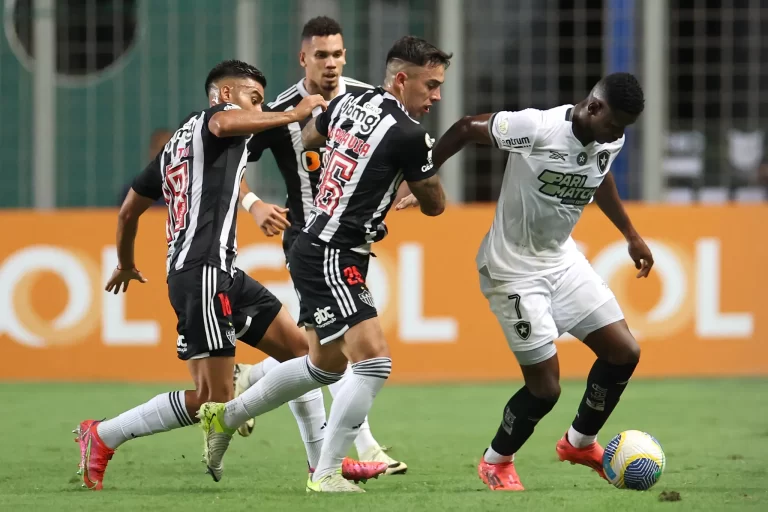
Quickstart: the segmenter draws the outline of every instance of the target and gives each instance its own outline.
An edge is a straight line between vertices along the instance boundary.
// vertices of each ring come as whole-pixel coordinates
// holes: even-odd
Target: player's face
[[[306,69],[306,78],[321,90],[331,92],[337,88],[345,63],[346,50],[344,48],[343,39],[340,34],[320,37],[314,36],[308,40],[303,41],[300,56],[300,64]]]
[[[247,111],[261,111],[264,97],[264,89],[262,85],[253,79],[248,78],[228,79],[226,83],[219,85],[220,95],[219,102],[226,102],[235,104]]]
[[[405,102],[405,106],[411,117],[420,118],[425,114],[429,113],[433,104],[441,100],[441,92],[440,88],[444,81],[445,73],[445,68],[441,65],[419,67],[407,75],[403,83],[403,98]]]
[[[596,142],[601,143],[608,143],[616,141],[624,135],[625,128],[633,123],[637,120],[637,116],[630,115],[625,112],[611,109],[606,103],[601,101],[592,103],[588,107],[591,123],[591,128]]]

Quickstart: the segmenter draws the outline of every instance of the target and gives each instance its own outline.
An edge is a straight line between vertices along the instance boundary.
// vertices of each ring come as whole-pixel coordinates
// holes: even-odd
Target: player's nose
[[[441,100],[441,92],[439,87],[434,90],[430,96],[430,100],[434,102],[442,101]]]

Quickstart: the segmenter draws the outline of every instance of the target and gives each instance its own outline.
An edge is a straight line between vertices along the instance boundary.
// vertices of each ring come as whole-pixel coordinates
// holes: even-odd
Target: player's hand
[[[320,107],[324,112],[327,108],[327,103],[321,95],[314,94],[303,98],[293,111],[298,120],[302,120],[310,116],[315,108]]]
[[[630,256],[635,263],[635,266],[639,271],[636,276],[638,278],[644,278],[648,276],[654,263],[652,254],[649,248],[640,236],[634,236],[628,240],[628,251]]]
[[[418,207],[420,204],[417,198],[413,194],[409,194],[401,199],[398,203],[395,208],[397,210],[401,210],[406,209],[412,207]]]
[[[252,205],[249,211],[264,234],[269,237],[277,235],[282,231],[288,228],[290,224],[285,215],[289,209],[258,200]]]
[[[121,288],[123,292],[127,291],[130,280],[136,280],[142,283],[146,283],[147,279],[143,277],[139,270],[134,267],[129,269],[127,268],[122,269],[117,267],[114,271],[105,288],[106,292],[112,292],[116,295],[120,292]]]

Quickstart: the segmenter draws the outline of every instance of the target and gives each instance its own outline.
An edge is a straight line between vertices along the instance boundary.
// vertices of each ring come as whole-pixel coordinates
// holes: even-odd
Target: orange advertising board
[[[150,282],[131,284],[127,294],[111,295],[102,290],[116,263],[115,240],[116,210],[71,210],[48,213],[9,211],[0,213],[3,236],[0,247],[0,379],[162,381],[187,379],[185,365],[176,359],[175,315],[168,302],[165,280],[164,210],[150,210],[142,219],[136,246],[137,265]],[[768,375],[768,273],[764,271],[768,205],[710,207],[629,205],[630,216],[655,253],[656,265],[650,278],[638,281],[623,239],[596,207],[588,207],[573,236],[598,272],[612,288],[643,351],[638,376]],[[480,290],[473,258],[493,216],[493,205],[451,207],[439,218],[424,217],[414,210],[389,214],[389,236],[376,246],[368,278],[393,355],[394,382],[471,381],[520,378],[520,371]],[[248,217],[240,215],[238,266],[271,289],[296,317],[298,305],[278,239],[266,239]],[[582,344],[566,335],[557,341],[563,377],[585,377],[594,357]],[[241,343],[237,359],[250,363],[264,358],[261,353]]]

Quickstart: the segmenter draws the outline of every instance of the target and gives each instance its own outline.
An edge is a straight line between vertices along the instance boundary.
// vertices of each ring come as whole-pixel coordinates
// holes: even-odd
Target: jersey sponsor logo
[[[421,168],[421,172],[426,172],[432,169],[433,168],[432,151],[433,150],[429,150],[427,156],[427,163],[423,166]]]
[[[332,142],[338,143],[340,148],[346,147],[361,157],[367,156],[371,147],[367,142],[339,127],[330,128],[329,139]]]
[[[300,158],[301,164],[304,171],[311,172],[315,172],[320,169],[322,164],[322,160],[321,153],[324,152],[324,148],[318,150],[306,150],[301,153]]]
[[[531,145],[530,139],[527,137],[519,137],[521,138],[516,138],[500,139],[500,146],[504,148],[511,149],[509,148],[520,149],[530,147]]]
[[[588,176],[582,175],[561,173],[545,169],[537,178],[544,183],[538,190],[547,196],[561,198],[561,204],[574,205],[584,205],[588,204],[596,191],[597,187],[584,187]]]
[[[610,152],[606,150],[603,150],[597,153],[597,161],[598,169],[601,175],[604,174],[607,170],[610,159]]]
[[[556,160],[565,161],[566,159],[567,154],[565,153],[550,150],[550,153],[549,158],[552,160]]]
[[[331,306],[327,306],[323,308],[317,308],[314,314],[315,326],[317,328],[321,328],[331,324],[336,321],[334,313],[330,311]]]
[[[505,135],[508,133],[509,125],[508,121],[505,117],[499,121],[498,126],[499,132],[501,135]]]
[[[425,142],[427,146],[427,147],[431,149],[433,147],[435,140],[434,138],[430,137],[431,136],[427,133],[425,133]]]
[[[588,157],[588,156],[586,152],[580,152],[577,156],[576,162],[577,161],[578,166],[583,166],[587,163]]]
[[[188,348],[187,343],[183,340],[185,339],[184,335],[179,335],[177,339],[177,353],[181,354],[185,354],[187,352]]]
[[[526,340],[530,337],[531,333],[531,324],[526,321],[519,321],[514,324],[514,330],[522,340]]]
[[[355,103],[356,98],[353,96],[348,96],[343,102],[341,108],[341,114],[354,122],[357,129],[357,133],[365,136],[371,134],[380,121],[381,109],[368,103],[361,106]]]

